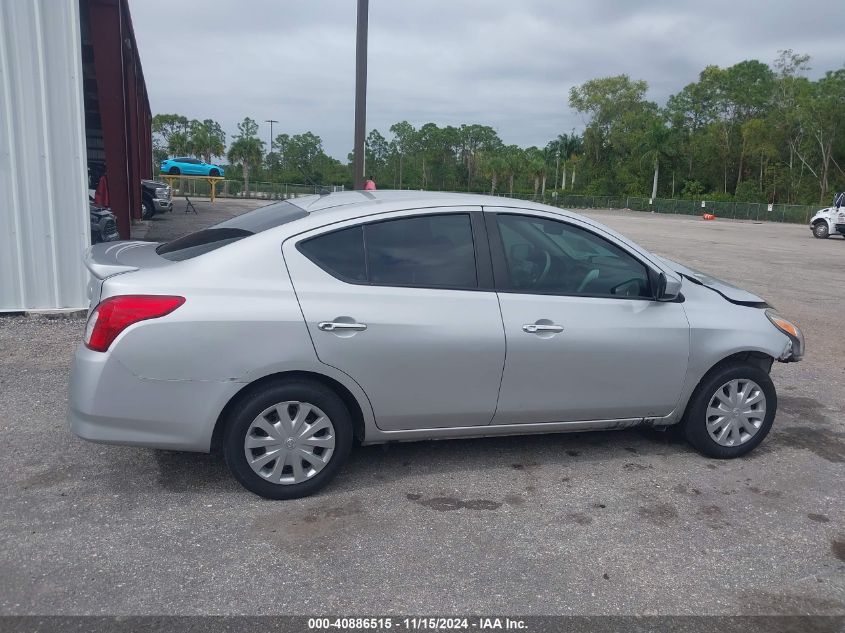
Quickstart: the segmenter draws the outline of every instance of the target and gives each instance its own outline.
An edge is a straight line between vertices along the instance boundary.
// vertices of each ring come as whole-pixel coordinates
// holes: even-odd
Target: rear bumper
[[[73,433],[83,439],[94,442],[140,446],[154,448],[201,452],[209,452],[214,425],[225,403],[244,385],[232,382],[172,380],[152,380],[140,378],[132,373],[110,354],[94,352],[80,345],[76,352],[71,374],[67,420]]]

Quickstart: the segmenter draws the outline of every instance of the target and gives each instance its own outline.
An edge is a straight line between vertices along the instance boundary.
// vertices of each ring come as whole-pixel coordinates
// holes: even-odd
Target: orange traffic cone
[[[715,220],[716,218],[716,216],[714,214],[708,213],[705,212],[702,217],[703,217],[704,220]]]

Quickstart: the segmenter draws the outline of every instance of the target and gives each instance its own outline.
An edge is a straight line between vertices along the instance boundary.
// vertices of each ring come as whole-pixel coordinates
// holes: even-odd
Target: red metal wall
[[[141,219],[141,178],[151,178],[152,169],[151,113],[144,78],[131,21],[127,0],[82,0],[84,17],[86,7],[91,32],[101,124],[103,136],[110,205],[117,218],[118,228],[122,239],[130,239],[132,219]]]

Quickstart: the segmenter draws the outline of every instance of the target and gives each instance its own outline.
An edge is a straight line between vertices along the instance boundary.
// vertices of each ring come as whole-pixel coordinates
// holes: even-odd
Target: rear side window
[[[470,216],[466,214],[438,214],[377,222],[344,229],[309,239],[299,244],[299,250],[320,267],[341,280],[375,285],[456,288],[478,288],[475,255]]]
[[[262,207],[196,232],[158,246],[155,252],[164,258],[173,261],[183,261],[214,250],[233,242],[298,219],[306,217],[307,213],[301,208],[286,201],[282,201]]]
[[[355,226],[330,233],[304,241],[299,246],[299,250],[316,264],[328,272],[341,279],[358,282],[367,282],[363,234],[363,227]]]
[[[365,225],[365,237],[370,283],[383,285],[451,287],[465,288],[477,287],[476,265],[470,218],[467,214],[445,214],[399,219]]]

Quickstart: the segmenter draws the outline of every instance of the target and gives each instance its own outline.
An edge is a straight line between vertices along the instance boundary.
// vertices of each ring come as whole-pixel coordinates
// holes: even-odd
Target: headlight
[[[788,336],[792,343],[791,355],[784,360],[796,361],[802,359],[804,352],[804,337],[800,329],[790,321],[784,318],[772,310],[766,310],[765,314],[772,324],[779,330]]]
[[[160,188],[156,188],[155,193],[157,198],[162,199],[160,198],[165,198],[167,194],[167,190],[164,186]]]

